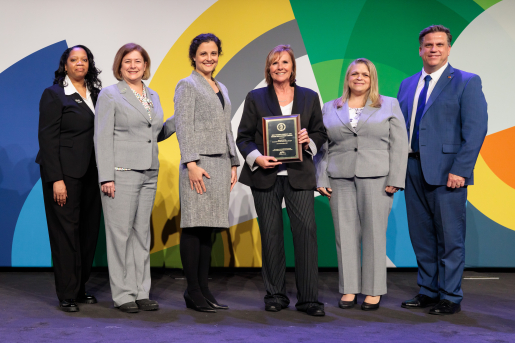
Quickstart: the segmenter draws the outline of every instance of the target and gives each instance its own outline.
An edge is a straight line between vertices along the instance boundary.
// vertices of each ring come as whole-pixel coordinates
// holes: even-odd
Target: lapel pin
[[[448,76],[449,79],[453,78],[451,77],[453,76]]]
[[[77,103],[81,103],[83,102],[79,99],[75,99],[75,100]]]

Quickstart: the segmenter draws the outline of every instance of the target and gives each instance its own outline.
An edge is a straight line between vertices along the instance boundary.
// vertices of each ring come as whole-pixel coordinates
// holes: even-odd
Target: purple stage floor
[[[380,310],[366,313],[358,308],[344,310],[337,308],[338,292],[338,277],[336,272],[320,272],[320,301],[325,302],[326,316],[313,318],[295,310],[294,273],[287,273],[287,287],[292,304],[289,308],[278,313],[265,312],[262,300],[264,293],[260,272],[226,272],[219,270],[213,273],[211,290],[218,300],[229,305],[231,309],[213,314],[205,314],[186,309],[182,296],[186,283],[178,270],[153,270],[152,298],[160,302],[160,311],[126,314],[114,309],[111,301],[107,272],[94,272],[89,284],[89,291],[98,297],[99,303],[94,305],[81,305],[79,313],[65,313],[59,310],[54,288],[53,272],[0,272],[0,342],[227,342],[468,342],[515,342],[515,274],[500,272],[479,273],[466,271],[465,277],[499,277],[493,280],[463,279],[465,298],[462,304],[462,312],[451,316],[434,316],[427,314],[427,310],[408,310],[400,307],[400,303],[417,293],[416,272],[388,271],[388,294],[383,298]]]

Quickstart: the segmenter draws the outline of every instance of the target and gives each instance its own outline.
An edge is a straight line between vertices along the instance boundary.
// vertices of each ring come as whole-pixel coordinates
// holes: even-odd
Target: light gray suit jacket
[[[100,183],[107,181],[114,181],[115,167],[138,170],[159,169],[157,142],[166,139],[175,132],[175,119],[173,115],[163,124],[163,112],[157,92],[145,86],[147,94],[155,105],[151,110],[151,121],[146,110],[130,89],[129,85],[124,80],[105,88],[100,92],[95,109],[95,123],[94,142]]]
[[[370,107],[372,101],[368,100],[355,129],[350,125],[348,102],[338,109],[334,106],[334,100],[323,105],[323,119],[328,135],[328,141],[322,148],[315,158],[317,182],[317,187],[330,187],[328,177],[334,178],[373,177],[387,176],[387,185],[404,189],[408,152],[408,145],[407,132],[403,116],[397,100],[390,97],[382,96],[383,101],[380,108]]]
[[[231,125],[231,105],[226,87],[219,82],[215,81],[224,98],[225,107],[222,108],[220,101],[206,79],[194,70],[190,76],[180,80],[176,87],[174,100],[177,131],[177,137],[179,142],[181,154],[181,164],[199,160],[199,155],[213,155],[229,153],[232,166],[239,166],[239,160],[237,156],[234,138]]]

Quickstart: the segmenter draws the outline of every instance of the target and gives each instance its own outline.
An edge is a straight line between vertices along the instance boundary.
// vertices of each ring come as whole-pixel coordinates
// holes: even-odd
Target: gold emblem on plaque
[[[284,131],[286,129],[286,125],[284,123],[280,123],[277,125],[277,129],[280,131]]]

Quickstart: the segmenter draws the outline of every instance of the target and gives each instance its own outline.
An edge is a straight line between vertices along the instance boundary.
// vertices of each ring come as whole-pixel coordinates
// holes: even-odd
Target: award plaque
[[[300,116],[296,114],[294,115],[284,116],[264,117],[262,122],[263,126],[263,133],[264,155],[274,157],[279,161],[283,163],[294,162],[302,162],[302,145],[298,139],[298,133],[300,130]]]

